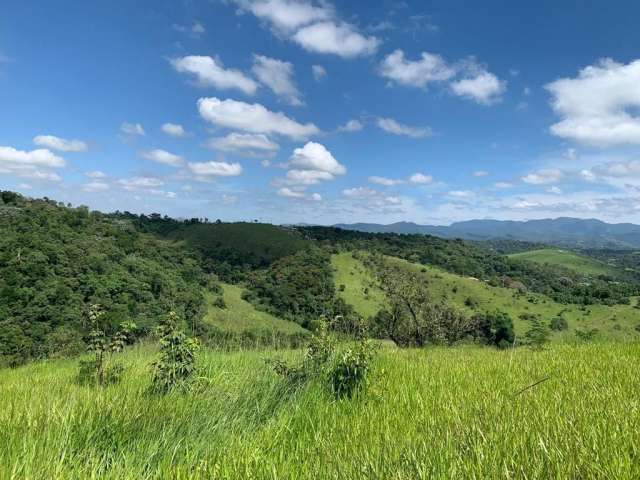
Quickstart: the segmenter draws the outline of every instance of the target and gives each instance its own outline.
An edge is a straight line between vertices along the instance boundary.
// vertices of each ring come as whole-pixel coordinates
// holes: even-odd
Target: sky
[[[640,222],[640,2],[579,0],[523,2],[445,0],[441,1],[183,0],[121,0],[71,1],[3,0],[0,10],[0,187],[34,197],[47,197],[104,211],[158,212],[172,216],[285,223],[404,222],[445,225],[467,219],[597,218],[610,222]]]

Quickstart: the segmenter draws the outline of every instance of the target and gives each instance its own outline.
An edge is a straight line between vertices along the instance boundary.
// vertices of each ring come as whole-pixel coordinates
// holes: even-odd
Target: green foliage
[[[558,316],[553,318],[550,322],[550,326],[551,330],[558,331],[563,331],[568,329],[568,324],[567,320],[563,317],[562,316]]]
[[[476,315],[475,318],[477,322],[479,331],[482,332],[482,337],[486,340],[488,344],[503,349],[511,347],[514,343],[515,339],[515,335],[513,325],[513,321],[507,313],[496,310],[497,311],[483,313]]]
[[[603,262],[598,260],[569,251],[555,248],[545,248],[518,253],[510,255],[510,257],[521,260],[525,260],[542,264],[558,265],[580,273],[596,277],[600,275],[608,276],[614,278],[623,277],[623,271],[610,266]]]
[[[350,309],[336,294],[329,253],[318,248],[301,251],[293,255],[279,259],[266,269],[254,272],[249,275],[247,286],[249,290],[245,298],[256,306],[282,318],[296,322],[305,327],[313,320],[324,316],[332,318],[338,315],[346,315],[350,313]]]
[[[124,370],[122,365],[114,360],[114,355],[121,352],[129,341],[136,329],[136,325],[132,322],[123,322],[118,330],[112,335],[108,335],[105,331],[105,312],[101,306],[95,304],[90,306],[88,314],[88,322],[91,326],[88,342],[88,349],[93,356],[90,360],[80,360],[77,382],[82,385],[94,385],[103,386],[118,383]]]
[[[196,339],[187,337],[179,328],[177,314],[171,310],[162,320],[156,331],[159,335],[160,357],[152,363],[153,375],[151,388],[153,392],[164,394],[174,391],[186,391],[191,387],[196,371],[196,357],[199,347],[199,343]]]
[[[222,309],[226,309],[227,307],[226,303],[223,296],[219,296],[214,299],[213,304],[214,307]]]
[[[1,192],[12,203],[3,205],[0,214],[0,343],[0,365],[16,366],[32,359],[54,356],[71,355],[77,352],[79,339],[87,339],[88,330],[83,313],[93,304],[103,305],[105,310],[104,321],[106,334],[112,334],[122,322],[133,320],[140,326],[139,334],[144,335],[152,331],[162,313],[174,308],[192,327],[201,319],[204,307],[203,290],[214,288],[213,279],[202,271],[196,256],[179,245],[172,245],[136,231],[130,222],[119,217],[89,211],[86,207],[70,208],[48,200],[29,200],[9,192]]]
[[[537,318],[532,321],[530,329],[526,332],[525,337],[525,343],[531,348],[535,350],[542,350],[549,341],[550,335],[550,329],[542,322]]]
[[[373,344],[367,340],[363,340],[355,347],[349,348],[340,355],[337,361],[335,361],[329,374],[333,393],[339,398],[345,397],[350,398],[357,392],[363,389],[366,385],[372,362],[375,353]]]

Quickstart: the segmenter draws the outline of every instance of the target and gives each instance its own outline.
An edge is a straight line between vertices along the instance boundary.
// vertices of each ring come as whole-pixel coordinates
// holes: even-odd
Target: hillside
[[[566,250],[546,248],[546,249],[533,250],[509,255],[512,258],[530,261],[543,264],[559,265],[572,270],[588,275],[604,275],[614,277],[618,277],[622,276],[623,272],[601,261],[571,252]]]
[[[517,335],[523,335],[531,324],[519,317],[523,315],[539,315],[541,319],[547,323],[554,317],[561,316],[567,320],[569,327],[568,331],[553,333],[555,340],[575,340],[575,331],[597,329],[600,337],[621,340],[640,339],[640,317],[639,310],[629,305],[606,306],[602,305],[591,305],[587,307],[559,304],[540,294],[518,294],[515,290],[499,287],[493,287],[477,279],[451,274],[435,267],[412,264],[400,259],[389,259],[422,274],[434,299],[439,300],[444,299],[469,313],[476,311],[489,311],[498,309],[506,312],[513,318]],[[378,311],[380,305],[384,304],[384,297],[375,287],[374,281],[360,260],[354,259],[351,253],[347,252],[332,256],[332,263],[336,271],[336,282],[352,279],[354,281],[346,283],[345,291],[340,291],[338,282],[338,294],[361,315],[366,318]]]
[[[573,248],[640,248],[640,225],[626,223],[620,224],[611,224],[593,219],[557,218],[549,219],[522,221],[472,220],[453,223],[449,226],[441,226],[421,225],[409,222],[401,222],[387,225],[375,224],[336,224],[338,228],[373,233],[427,234],[448,238],[458,238],[479,241],[499,238],[550,244]]]

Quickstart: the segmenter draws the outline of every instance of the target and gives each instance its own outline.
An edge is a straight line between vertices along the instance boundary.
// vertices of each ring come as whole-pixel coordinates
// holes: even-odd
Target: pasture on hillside
[[[508,255],[509,257],[544,264],[558,265],[588,275],[606,275],[615,278],[620,277],[623,272],[599,260],[582,255],[566,250],[549,248],[533,250]]]
[[[205,351],[201,357],[199,387],[190,395],[172,394],[163,397],[149,394],[149,364],[156,352],[146,345],[134,347],[123,355],[127,368],[121,384],[103,388],[79,386],[73,382],[78,363],[70,360],[47,361],[0,371],[0,478],[210,479],[307,479],[330,478],[369,479],[534,478],[587,478],[636,479],[640,477],[640,403],[636,394],[640,389],[640,345],[627,343],[586,343],[578,345],[555,345],[539,352],[523,348],[504,351],[478,347],[408,349],[383,348],[375,359],[368,388],[353,399],[336,400],[322,383],[315,382],[295,387],[273,373],[263,358],[298,357],[302,352],[251,352],[219,353]]]

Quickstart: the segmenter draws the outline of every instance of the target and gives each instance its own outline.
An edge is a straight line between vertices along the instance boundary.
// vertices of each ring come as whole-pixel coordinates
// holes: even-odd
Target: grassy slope
[[[533,250],[510,255],[510,257],[518,259],[532,261],[537,263],[546,264],[559,265],[578,272],[589,275],[609,275],[613,277],[619,277],[621,272],[603,262],[565,250],[548,248],[550,249],[545,249]]]
[[[125,353],[126,372],[122,384],[103,389],[76,386],[72,381],[77,365],[71,361],[41,362],[14,370],[0,369],[0,478],[98,478],[122,480],[148,478],[203,479],[305,479],[328,478],[362,479],[473,478],[614,478],[620,480],[639,478],[640,417],[636,392],[640,391],[640,344],[555,345],[540,353],[524,349],[501,351],[485,348],[382,350],[374,364],[369,390],[358,399],[335,401],[326,388],[316,383],[293,390],[269,370],[262,358],[280,354],[264,352],[202,353],[201,375],[207,380],[199,393],[158,397],[147,394],[150,361],[156,356],[148,348],[140,347]],[[548,376],[546,381],[514,397],[514,393]]]
[[[517,335],[522,335],[529,327],[529,323],[518,318],[523,313],[539,314],[543,320],[548,321],[562,311],[569,324],[569,331],[553,334],[556,340],[573,339],[575,328],[599,328],[602,337],[619,340],[638,339],[640,335],[634,328],[640,323],[640,310],[624,305],[609,307],[602,305],[592,305],[583,310],[577,305],[561,305],[542,295],[532,294],[525,296],[518,296],[513,290],[490,286],[480,281],[451,274],[436,268],[413,264],[399,259],[391,259],[419,271],[426,268],[425,277],[436,299],[446,297],[450,302],[469,312],[473,311],[465,305],[465,299],[471,298],[478,302],[480,311],[498,309],[508,312],[514,320]],[[371,286],[372,280],[361,262],[353,258],[350,253],[342,253],[331,258],[336,272],[336,284],[339,285],[341,281],[347,285],[345,291],[340,293],[345,301],[353,305],[357,312],[366,317],[377,311],[382,300],[381,294],[370,287],[370,292],[368,297],[363,294],[363,286]],[[538,303],[530,303],[527,298],[534,298]],[[345,283],[345,279],[352,279],[351,285]]]
[[[228,308],[222,309],[215,307],[212,303],[213,297],[208,297],[208,311],[203,320],[224,330],[233,332],[254,331],[259,330],[278,331],[286,334],[290,334],[307,331],[296,323],[280,319],[268,313],[256,310],[253,305],[241,298],[242,288],[238,286],[222,283],[221,285],[224,291],[224,299]]]

